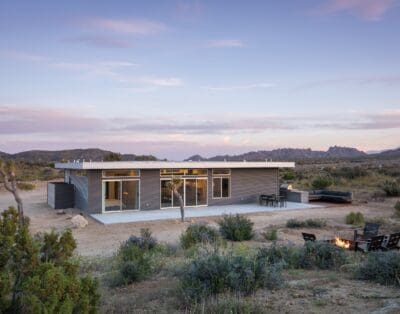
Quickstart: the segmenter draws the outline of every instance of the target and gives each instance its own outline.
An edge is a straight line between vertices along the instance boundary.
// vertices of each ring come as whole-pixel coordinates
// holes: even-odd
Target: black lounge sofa
[[[351,203],[353,198],[353,196],[352,192],[333,191],[327,190],[312,190],[310,191],[309,192],[309,201],[321,201],[337,203]]]

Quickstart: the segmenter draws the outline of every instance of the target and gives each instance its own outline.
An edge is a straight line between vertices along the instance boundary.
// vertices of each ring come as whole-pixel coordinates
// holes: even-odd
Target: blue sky
[[[60,149],[84,147],[98,147],[127,153],[150,154],[173,159],[181,159],[196,153],[206,156],[282,147],[325,149],[332,145],[344,145],[366,150],[386,149],[400,146],[400,4],[398,0],[240,1],[16,1],[0,1],[0,151],[13,152],[31,149]]]

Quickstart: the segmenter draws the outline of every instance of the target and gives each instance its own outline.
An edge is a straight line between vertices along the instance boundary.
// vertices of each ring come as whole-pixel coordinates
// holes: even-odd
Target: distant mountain
[[[222,161],[224,160],[229,161],[240,161],[244,160],[251,161],[262,161],[267,159],[271,159],[277,161],[285,161],[309,159],[332,158],[354,158],[367,156],[367,154],[354,148],[334,146],[325,151],[316,151],[309,149],[301,149],[285,148],[268,151],[254,151],[238,155],[220,155],[209,158],[205,158],[199,155],[194,155],[185,160],[195,160]]]
[[[368,156],[370,156],[382,158],[400,158],[400,146],[399,148],[390,150],[386,150],[376,154],[372,154]]]
[[[88,149],[78,149],[64,150],[54,151],[36,150],[26,151],[14,154],[9,154],[0,152],[0,158],[7,159],[11,159],[20,161],[43,162],[54,162],[80,160],[81,162],[84,158],[87,161],[91,160],[94,161],[101,161],[108,155],[113,152],[94,148],[90,148]],[[157,160],[157,158],[151,155],[146,155],[122,154],[122,160]]]

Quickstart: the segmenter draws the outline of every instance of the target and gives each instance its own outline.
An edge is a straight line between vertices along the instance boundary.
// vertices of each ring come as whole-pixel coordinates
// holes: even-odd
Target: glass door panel
[[[197,205],[207,205],[207,180],[205,179],[197,179]]]
[[[168,182],[169,184],[170,180],[161,180],[161,207],[172,207],[172,193],[168,187]]]
[[[139,208],[139,181],[122,181],[122,210],[134,210]]]
[[[104,211],[120,211],[121,209],[121,199],[120,195],[121,187],[120,181],[105,181],[103,182],[104,188]]]
[[[185,180],[186,196],[186,202],[185,206],[196,206],[196,179],[187,179]]]

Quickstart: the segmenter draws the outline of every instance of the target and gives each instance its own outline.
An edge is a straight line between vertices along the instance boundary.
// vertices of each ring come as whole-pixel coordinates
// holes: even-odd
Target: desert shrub
[[[400,196],[400,184],[395,180],[391,180],[393,181],[386,180],[381,188],[385,191],[386,195],[391,197],[396,196]]]
[[[363,214],[360,212],[351,212],[345,217],[346,224],[349,224],[358,226],[364,224],[365,220]]]
[[[211,314],[261,314],[265,313],[265,305],[249,300],[235,296],[228,295],[208,300],[202,304],[196,304],[190,309],[190,313],[197,314],[202,314],[204,313]]]
[[[362,167],[356,166],[354,167],[343,167],[336,169],[331,169],[330,174],[334,177],[338,178],[342,178],[350,180],[356,179],[358,178],[367,176],[369,174],[367,170],[368,169],[366,169]]]
[[[220,240],[220,235],[217,230],[212,227],[208,226],[205,224],[191,224],[186,230],[180,237],[180,241],[182,248],[187,249],[199,243],[203,243],[214,244],[218,243]]]
[[[289,219],[286,223],[286,227],[291,228],[322,228],[326,226],[327,224],[325,220],[321,219],[308,219],[304,221],[302,221],[295,219]]]
[[[261,234],[264,239],[270,241],[276,241],[278,239],[277,230],[278,229],[269,229],[271,230],[266,230]]]
[[[307,219],[305,222],[307,227],[312,228],[321,228],[326,227],[327,223],[325,220],[321,219]]]
[[[303,221],[302,221],[295,219],[289,219],[286,223],[286,227],[289,228],[302,228],[306,227],[306,223]]]
[[[232,215],[225,215],[222,219],[218,221],[219,230],[223,238],[234,241],[240,241],[249,240],[254,237],[253,227],[254,223],[249,219],[238,214],[234,216]]]
[[[156,269],[157,263],[161,257],[165,252],[164,247],[158,244],[156,239],[152,237],[151,232],[147,229],[141,229],[141,236],[130,236],[127,241],[121,244],[115,256],[115,263],[110,272],[106,274],[104,278],[109,286],[120,286],[143,280],[149,277]]]
[[[197,257],[184,267],[179,274],[180,284],[180,295],[183,295],[184,303],[189,304],[228,291],[238,294],[242,294],[247,295],[262,287],[272,288],[271,289],[279,287],[282,283],[281,268],[279,265],[271,265],[267,263],[266,259],[243,256],[223,255],[214,252],[206,255]]]
[[[287,169],[283,174],[282,179],[286,181],[291,181],[295,180],[296,176],[296,173],[291,169]]]
[[[367,258],[355,271],[355,277],[359,279],[373,281],[381,284],[388,285],[395,285],[400,286],[400,255],[396,252],[372,252],[368,254]]]
[[[333,183],[332,179],[328,176],[324,175],[320,175],[313,179],[313,180],[311,183],[313,189],[325,189],[332,185]]]
[[[66,231],[62,234],[51,232],[32,237],[29,232],[28,220],[21,224],[18,223],[18,213],[14,208],[10,208],[1,214],[0,221],[0,313],[96,313],[99,301],[98,282],[89,276],[79,277],[79,263],[71,258],[76,245],[75,241],[70,231]]]
[[[321,242],[316,241],[316,242],[307,241],[303,247],[295,253],[291,260],[291,266],[295,268],[314,269],[312,268],[323,269],[336,269],[346,263],[346,255],[343,249],[327,243]]]
[[[394,208],[396,211],[396,215],[400,216],[400,201],[397,201],[394,206]]]
[[[27,190],[25,191],[34,190],[36,187],[36,185],[32,183],[24,182],[18,182],[17,184],[17,188],[21,190]]]
[[[343,249],[337,247],[323,242],[308,242],[302,247],[275,246],[275,244],[269,248],[263,248],[258,251],[258,257],[263,258],[271,264],[278,264],[285,268],[294,269],[330,269],[337,268],[346,263],[346,255]]]

